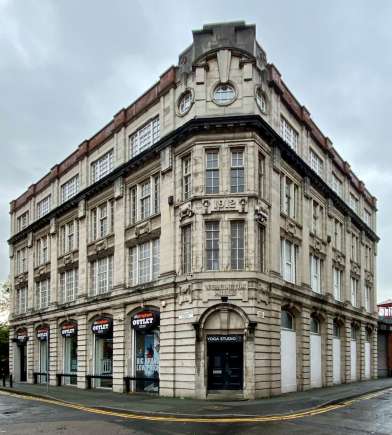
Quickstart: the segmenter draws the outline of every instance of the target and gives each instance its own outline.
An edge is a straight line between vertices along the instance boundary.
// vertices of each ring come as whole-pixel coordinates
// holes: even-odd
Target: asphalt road
[[[307,434],[317,435],[323,434],[353,434],[357,435],[366,434],[392,434],[392,391],[388,391],[370,399],[356,401],[348,406],[318,415],[298,418],[288,421],[279,421],[248,423],[209,423],[157,422],[145,420],[135,420],[109,415],[98,414],[51,404],[42,403],[38,401],[0,395],[0,434],[24,435],[47,434],[70,435],[68,434],[89,435],[142,434],[262,434],[270,435]]]

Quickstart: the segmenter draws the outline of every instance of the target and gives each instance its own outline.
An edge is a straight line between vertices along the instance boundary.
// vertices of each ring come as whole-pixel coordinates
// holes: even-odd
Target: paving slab
[[[0,389],[16,393],[72,403],[87,407],[100,408],[140,414],[176,416],[201,417],[250,416],[263,416],[288,414],[324,406],[333,403],[338,403],[373,392],[385,389],[392,388],[392,378],[385,378],[376,380],[358,382],[325,388],[314,389],[303,392],[291,393],[266,399],[233,401],[225,400],[202,400],[162,397],[136,393],[127,394],[114,392],[101,389],[85,390],[69,386],[54,387],[50,385],[48,393],[46,385],[42,384],[35,385],[24,383],[16,383],[12,389],[0,387]]]

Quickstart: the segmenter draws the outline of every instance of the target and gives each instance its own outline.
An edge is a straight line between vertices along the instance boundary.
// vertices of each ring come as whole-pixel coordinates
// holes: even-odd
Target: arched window
[[[334,320],[333,327],[333,337],[338,338],[340,338],[341,334],[341,329],[337,322],[335,321]]]
[[[320,334],[320,323],[317,318],[311,317],[310,324],[310,332],[316,334]]]
[[[213,95],[213,99],[216,104],[221,105],[227,105],[231,103],[235,99],[236,95],[235,88],[230,84],[218,84],[215,89]]]
[[[351,340],[356,340],[357,338],[357,333],[358,333],[357,329],[353,324],[351,327]]]
[[[294,330],[294,319],[292,314],[286,310],[282,310],[281,315],[281,327],[287,329]]]

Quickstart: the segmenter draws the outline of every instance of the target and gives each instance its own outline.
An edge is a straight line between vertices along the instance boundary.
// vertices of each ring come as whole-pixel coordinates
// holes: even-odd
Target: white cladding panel
[[[321,336],[318,334],[313,334],[313,332],[310,336],[310,347],[311,369],[311,387],[316,388],[322,386],[322,373],[321,350]]]
[[[341,342],[340,338],[333,337],[333,383],[336,384],[340,384],[341,382]]]
[[[351,381],[356,381],[357,379],[357,343],[355,340],[351,340]]]
[[[282,329],[281,332],[281,393],[289,392],[297,391],[296,368],[296,335],[295,331],[288,330]]]
[[[365,344],[365,363],[364,367],[365,371],[365,379],[370,379],[371,375],[370,376],[371,359],[370,342],[366,341]]]

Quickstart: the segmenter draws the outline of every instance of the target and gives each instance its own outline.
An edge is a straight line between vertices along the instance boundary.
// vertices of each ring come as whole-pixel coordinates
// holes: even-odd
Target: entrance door
[[[27,380],[27,358],[26,345],[23,344],[19,346],[20,364],[20,382],[26,382]]]
[[[40,380],[40,383],[46,383],[47,381],[48,365],[48,341],[46,340],[41,340],[39,344],[40,350],[40,373],[43,373],[47,375],[41,375],[39,376]]]
[[[64,355],[64,373],[68,374],[72,374],[77,375],[77,336],[73,336],[64,338],[64,346],[65,350]],[[64,383],[66,384],[77,385],[77,379],[75,376],[69,377],[68,376],[64,378]]]
[[[207,336],[208,373],[208,390],[241,390],[243,387],[243,349],[242,336]]]
[[[112,335],[104,337],[95,336],[95,374],[97,375],[112,376],[112,370],[113,348],[113,342]],[[112,379],[104,379],[96,379],[95,386],[103,388],[112,388]]]

